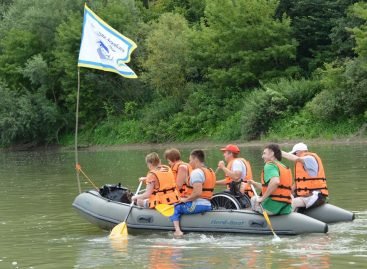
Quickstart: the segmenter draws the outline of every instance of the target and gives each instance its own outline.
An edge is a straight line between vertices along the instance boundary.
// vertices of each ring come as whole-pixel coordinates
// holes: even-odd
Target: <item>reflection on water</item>
[[[107,234],[91,239],[85,240],[79,250],[76,268],[116,268],[116,266],[127,266],[135,268],[261,268],[318,268],[322,269],[333,268],[344,268],[348,266],[364,268],[367,261],[366,227],[367,221],[367,211],[359,213],[355,222],[332,225],[330,233],[326,235],[306,235],[290,237],[283,236],[280,243],[273,243],[272,236],[234,235],[228,234],[222,235],[214,234],[210,235],[193,233],[186,234],[183,239],[174,239],[171,234],[166,232],[152,234],[148,236],[136,235],[129,235],[128,240],[118,241],[109,241]]]
[[[365,181],[367,151],[365,145],[336,146],[326,145],[313,148],[324,159],[331,197],[331,203],[356,212],[356,220],[351,223],[343,223],[329,226],[329,233],[325,235],[306,235],[290,237],[282,236],[280,243],[273,243],[271,235],[265,236],[221,234],[203,234],[191,233],[180,239],[173,238],[170,232],[139,234],[129,230],[128,241],[109,241],[107,231],[102,231],[81,219],[71,208],[71,204],[77,193],[73,164],[74,158],[73,152],[34,152],[0,153],[0,242],[0,268],[170,268],[337,268],[366,268],[367,260],[367,185]],[[80,160],[84,170],[98,185],[121,182],[134,191],[137,185],[137,178],[146,173],[144,157],[149,150],[131,150],[125,151],[80,152]],[[255,175],[259,175],[263,164],[260,158],[261,147],[242,148],[242,153],[251,161]],[[209,166],[213,167],[222,158],[221,152],[216,149],[207,149]],[[190,149],[183,149],[183,156],[187,159]],[[83,190],[90,189],[90,185],[83,181]],[[165,149],[157,149],[158,153],[162,153]]]

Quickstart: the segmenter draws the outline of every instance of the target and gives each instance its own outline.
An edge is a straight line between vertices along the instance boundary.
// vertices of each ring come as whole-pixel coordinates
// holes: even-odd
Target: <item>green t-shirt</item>
[[[291,204],[290,204],[283,202],[273,200],[269,197],[268,196],[262,203],[263,208],[268,211],[272,212],[274,214],[289,214],[293,211],[292,210]],[[280,173],[278,168],[276,164],[272,163],[266,163],[264,167],[264,182],[268,184],[273,177],[280,177]],[[282,163],[278,162],[279,163],[285,167]]]

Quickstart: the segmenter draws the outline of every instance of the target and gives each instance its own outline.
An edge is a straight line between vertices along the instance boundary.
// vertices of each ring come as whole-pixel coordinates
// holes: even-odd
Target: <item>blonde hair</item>
[[[158,166],[160,164],[160,160],[159,155],[155,152],[153,152],[146,155],[145,160],[148,165],[148,163],[154,166]]]

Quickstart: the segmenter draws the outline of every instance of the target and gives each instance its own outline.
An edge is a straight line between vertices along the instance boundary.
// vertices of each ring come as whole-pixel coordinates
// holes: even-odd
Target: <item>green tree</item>
[[[170,13],[167,13],[160,16],[158,22],[152,24],[152,29],[147,37],[146,46],[148,53],[147,57],[143,64],[145,71],[143,75],[144,79],[159,94],[163,96],[169,95],[180,96],[185,95],[185,87],[187,80],[189,66],[188,65],[188,59],[190,56],[190,51],[189,28],[186,20],[182,15]]]
[[[108,116],[116,116],[120,114],[124,111],[125,103],[133,100],[140,104],[150,96],[147,91],[141,80],[132,80],[124,79],[116,74],[97,70],[81,68],[81,93],[80,97],[81,101],[80,112],[81,121],[89,127],[104,119]],[[68,125],[72,128],[73,124],[72,120],[72,116],[75,111],[76,90],[77,82],[77,60],[79,51],[82,27],[82,13],[79,11],[69,15],[68,19],[61,23],[56,30],[55,46],[52,51],[54,58],[52,65],[53,73],[55,78],[57,90],[57,98],[60,106],[70,121]],[[115,0],[106,2],[97,2],[91,7],[102,19],[106,21],[109,25],[138,43],[138,48],[133,53],[133,59],[128,65],[139,75],[139,66],[138,59],[140,54],[144,55],[144,51],[140,45],[140,40],[145,38],[145,25],[140,21],[139,10],[133,5],[132,1]]]
[[[336,42],[344,41],[349,42],[343,38],[348,38],[349,35],[345,32],[345,27],[349,24],[345,20],[347,8],[358,0],[280,0],[277,12],[277,17],[283,17],[285,12],[291,19],[291,24],[295,37],[299,44],[297,48],[297,60],[300,66],[309,74],[318,67],[322,66],[324,62],[332,62],[337,56],[338,47],[332,46],[332,36],[334,36]],[[333,32],[334,27],[338,28]],[[342,40],[338,39],[341,36]],[[335,51],[332,50],[334,47]]]
[[[169,12],[178,13],[184,16],[189,23],[191,24],[200,22],[200,20],[203,16],[206,3],[206,0],[159,0],[154,2],[151,6],[152,11],[161,14]]]
[[[356,40],[356,45],[355,50],[359,56],[341,63],[337,62],[325,65],[325,68],[319,70],[318,73],[324,90],[317,96],[312,101],[309,106],[310,110],[316,118],[333,121],[358,116],[364,114],[367,109],[367,3],[357,3],[350,8],[353,15],[365,21],[360,27],[349,29],[353,34]]]
[[[365,23],[360,26],[361,27],[355,27],[351,30],[354,35],[354,37],[356,41],[356,45],[355,50],[361,58],[362,57],[367,57],[367,3],[361,2],[360,2],[351,7],[352,14],[356,17],[360,19]]]
[[[7,79],[9,87],[24,87],[29,88],[31,82],[25,80],[19,71],[30,58],[37,54],[41,54],[46,61],[50,63],[52,55],[51,52],[54,45],[55,29],[68,15],[69,11],[77,8],[82,9],[82,1],[58,1],[46,0],[42,1],[32,0],[15,0],[8,8],[0,25],[0,36],[2,36],[0,43],[0,78]]]
[[[296,43],[291,34],[290,21],[285,18],[281,21],[273,19],[278,1],[258,0],[241,1],[223,0],[207,1],[203,23],[193,39],[195,51],[193,51],[195,61],[193,65],[197,67],[199,76],[211,82],[213,86],[221,91],[237,91],[258,85],[259,80],[268,80],[282,76],[291,76],[297,74],[297,68],[294,64]]]
[[[296,113],[302,109],[307,102],[311,100],[321,89],[318,81],[308,80],[303,79],[299,80],[294,80],[280,79],[279,81],[265,84],[262,88],[254,90],[246,99],[241,110],[242,120],[241,118],[242,133],[242,137],[248,140],[261,138],[259,136],[266,134],[269,129],[276,120]]]
[[[9,89],[4,83],[0,83],[0,136],[0,145],[8,145],[14,143],[41,142],[57,141],[58,129],[58,112],[56,106],[47,99],[44,94],[40,93],[32,94],[28,92],[21,94],[19,94]]]

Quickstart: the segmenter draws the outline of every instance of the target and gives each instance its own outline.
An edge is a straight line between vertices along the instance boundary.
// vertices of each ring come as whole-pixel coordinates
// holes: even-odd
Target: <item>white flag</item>
[[[130,60],[130,56],[132,52],[137,46],[133,41],[121,34],[106,23],[85,5],[84,12],[84,16],[83,29],[80,49],[78,62],[78,66],[97,69],[117,73],[122,76],[129,78],[137,78],[137,77],[133,70],[126,65]]]

